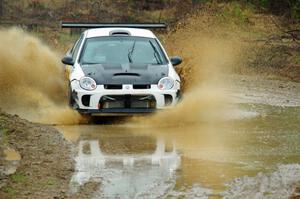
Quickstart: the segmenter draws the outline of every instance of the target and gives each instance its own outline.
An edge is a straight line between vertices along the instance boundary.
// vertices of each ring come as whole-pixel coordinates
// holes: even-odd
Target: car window
[[[83,50],[81,55],[80,62],[82,64],[117,64],[115,63],[124,64],[128,63],[141,64],[166,64],[167,62],[166,58],[161,48],[156,40],[151,38],[124,36],[117,37],[116,35],[112,37],[100,37],[87,39]]]
[[[83,39],[83,33],[72,49],[70,53],[71,53],[73,60],[77,59],[76,58],[80,47]]]

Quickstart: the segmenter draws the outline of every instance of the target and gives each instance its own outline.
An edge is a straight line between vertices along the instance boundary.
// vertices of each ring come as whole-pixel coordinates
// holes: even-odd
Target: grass
[[[73,44],[79,39],[80,35],[84,30],[73,30],[73,32],[67,31],[59,31],[55,29],[42,27],[39,27],[39,29],[28,32],[31,33],[29,34],[37,38],[41,41],[47,45],[48,45],[57,52],[61,52],[65,53],[66,50],[72,47]]]
[[[193,0],[194,3],[205,3],[209,2],[209,0]]]
[[[58,184],[54,181],[56,180],[51,179],[47,179],[47,180],[41,183],[37,183],[37,186],[41,189],[46,189],[44,188],[51,187],[56,185]],[[17,191],[13,187],[7,186],[8,187],[3,187],[2,190],[3,192],[8,194],[10,198],[18,198],[17,195]],[[21,181],[19,180],[23,181],[24,180],[25,182],[25,176],[19,174],[14,177],[15,178],[17,178],[14,180]]]
[[[71,34],[66,32],[63,32],[59,33],[59,43],[64,44],[74,43],[80,36],[80,32],[79,34],[75,34],[69,35]]]
[[[45,181],[45,186],[53,186],[57,184],[55,180],[53,179],[47,179],[46,183]]]
[[[253,6],[251,4],[247,4],[243,5],[240,3],[236,2],[232,2],[227,4],[222,8],[221,8],[219,13],[217,14],[217,18],[221,23],[225,23],[232,22],[238,25],[245,25],[248,23],[248,19],[251,14],[255,11]]]
[[[137,19],[139,21],[145,22],[145,19],[144,19],[146,16],[148,22],[162,22],[171,23],[175,21],[176,21],[176,16],[175,18],[176,13],[176,9],[174,8],[168,8],[168,9],[152,11],[143,11],[143,15],[138,15],[134,18]]]
[[[11,180],[15,183],[22,183],[26,181],[26,176],[22,173],[16,173],[10,176]]]
[[[4,192],[8,194],[13,195],[17,192],[16,191],[14,188],[10,187],[4,187],[3,189],[3,193]]]
[[[55,179],[51,178],[47,178],[45,179],[41,180],[43,181],[36,181],[32,186],[37,188],[39,189],[43,189],[51,187],[57,187],[58,185],[57,181]]]
[[[300,54],[299,54],[295,56],[295,60],[296,64],[300,65]]]
[[[0,135],[3,136],[7,136],[7,132],[8,130],[4,128],[2,129],[0,129]]]
[[[4,146],[8,144],[8,129],[3,128],[1,129],[0,127],[0,140],[2,145]]]

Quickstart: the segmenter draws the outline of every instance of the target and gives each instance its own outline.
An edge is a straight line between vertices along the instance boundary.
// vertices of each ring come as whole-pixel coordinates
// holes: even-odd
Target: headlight
[[[80,85],[83,89],[91,91],[91,90],[95,90],[97,86],[97,85],[94,79],[93,79],[89,77],[82,77],[80,80]]]
[[[174,80],[172,78],[168,77],[165,77],[161,79],[160,80],[158,83],[158,88],[162,90],[168,90],[173,88],[174,84]]]

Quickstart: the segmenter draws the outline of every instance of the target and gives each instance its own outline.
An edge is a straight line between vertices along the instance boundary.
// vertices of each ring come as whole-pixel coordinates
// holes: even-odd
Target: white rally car
[[[61,61],[67,66],[68,75],[70,86],[70,105],[81,113],[94,116],[101,115],[117,115],[141,113],[150,113],[156,110],[169,108],[177,104],[180,98],[180,77],[173,68],[182,62],[181,58],[177,56],[170,58],[156,36],[146,28],[165,28],[166,24],[102,24],[80,23],[72,23],[62,22],[62,28],[89,28],[83,32],[78,40]]]

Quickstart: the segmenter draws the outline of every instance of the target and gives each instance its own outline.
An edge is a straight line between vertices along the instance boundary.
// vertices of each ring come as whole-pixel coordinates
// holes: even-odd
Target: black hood
[[[82,65],[82,69],[85,75],[85,76],[93,78],[96,81],[97,85],[114,84],[137,84],[135,85],[144,84],[157,84],[160,79],[167,76],[169,71],[168,65],[157,65],[135,64],[93,64],[91,65]]]

